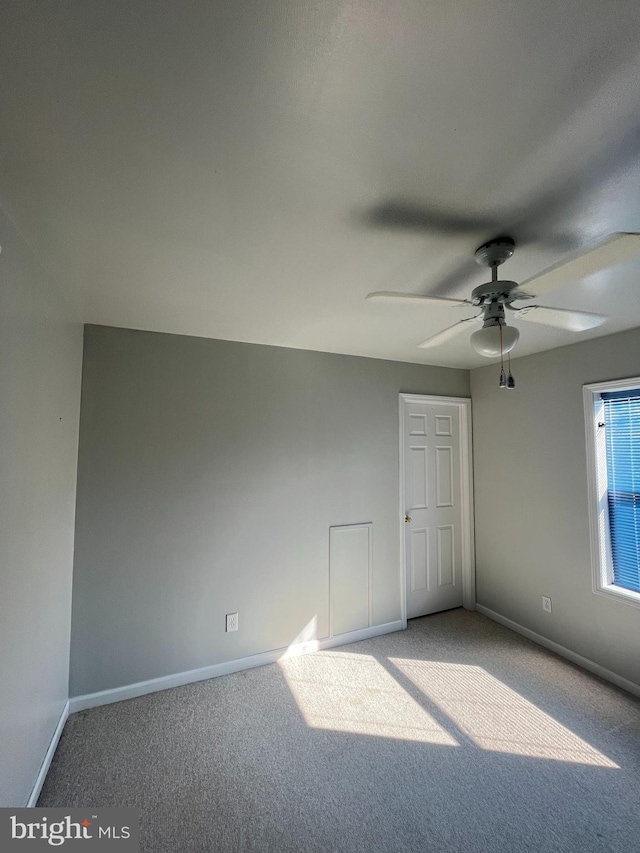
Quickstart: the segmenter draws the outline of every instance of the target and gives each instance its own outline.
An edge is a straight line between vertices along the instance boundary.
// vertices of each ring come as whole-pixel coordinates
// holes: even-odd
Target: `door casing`
[[[399,397],[399,516],[401,617],[403,628],[407,628],[407,591],[405,541],[404,531],[405,501],[405,474],[404,457],[406,448],[404,439],[405,416],[404,411],[406,403],[427,403],[431,405],[456,406],[459,412],[460,468],[461,476],[462,560],[462,575],[463,607],[468,610],[475,610],[476,603],[475,588],[475,565],[473,511],[472,433],[471,428],[471,400],[467,398],[407,394],[401,393]]]

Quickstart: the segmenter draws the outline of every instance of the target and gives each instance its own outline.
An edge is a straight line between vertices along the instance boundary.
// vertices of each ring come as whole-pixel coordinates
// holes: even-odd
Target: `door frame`
[[[473,492],[471,399],[466,398],[399,393],[399,521],[401,617],[403,629],[407,628],[407,586],[406,579],[404,518],[406,510],[405,503],[405,443],[404,439],[405,427],[404,404],[413,402],[457,407],[459,415],[459,438],[462,536],[462,583],[463,607],[468,610],[476,610]]]

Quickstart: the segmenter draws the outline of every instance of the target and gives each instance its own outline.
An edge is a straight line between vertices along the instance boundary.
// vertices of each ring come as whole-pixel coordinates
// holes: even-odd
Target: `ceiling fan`
[[[480,285],[473,290],[469,299],[460,299],[385,291],[369,293],[366,299],[375,301],[459,307],[473,306],[481,310],[473,316],[462,319],[418,344],[422,348],[434,347],[453,339],[482,321],[482,327],[471,335],[471,345],[477,353],[489,358],[501,357],[514,349],[519,338],[519,329],[507,325],[505,308],[515,317],[574,332],[584,331],[598,326],[606,321],[607,316],[588,312],[561,309],[532,304],[516,307],[514,303],[524,301],[628,260],[640,253],[640,233],[615,233],[595,246],[556,264],[519,285],[515,281],[498,279],[497,268],[514,255],[515,243],[511,238],[502,237],[484,244],[475,251],[475,258],[478,263],[491,269],[491,281]],[[514,383],[505,380],[506,387],[514,387]],[[503,386],[504,370],[499,383]]]

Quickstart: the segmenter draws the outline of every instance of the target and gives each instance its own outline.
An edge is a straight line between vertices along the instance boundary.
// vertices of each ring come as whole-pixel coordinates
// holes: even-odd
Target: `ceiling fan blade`
[[[370,293],[366,297],[367,300],[386,302],[406,303],[440,305],[463,307],[472,303],[467,300],[455,299],[443,297],[424,296],[416,294],[395,292],[391,291],[379,291]]]
[[[578,281],[596,273],[624,262],[640,254],[640,233],[616,233],[611,235],[601,243],[554,265],[541,273],[523,282],[520,286],[539,295],[573,282]]]
[[[461,333],[469,330],[469,325],[482,318],[482,313],[475,316],[464,319],[436,334],[430,337],[418,344],[419,348],[428,348],[442,344],[456,337]]]
[[[584,331],[601,325],[607,320],[607,316],[588,312],[584,312],[533,305],[514,310],[515,315],[525,320],[546,325],[565,330],[576,332]]]
[[[530,299],[535,298],[533,295],[520,290],[519,286],[517,290],[511,290],[509,293],[509,297],[510,301],[513,300]],[[511,307],[510,303],[507,303],[507,307]]]

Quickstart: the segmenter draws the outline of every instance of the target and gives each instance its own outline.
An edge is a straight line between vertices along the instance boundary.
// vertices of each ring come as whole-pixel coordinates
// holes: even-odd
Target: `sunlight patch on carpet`
[[[436,706],[446,714],[456,727],[482,749],[502,753],[619,769],[619,767],[595,748],[482,668],[477,666],[419,660],[389,658],[389,662]]]
[[[387,671],[375,658],[364,655],[331,652],[315,654],[280,662],[279,666],[307,724],[314,728],[449,746],[459,746],[457,740],[440,725]]]

